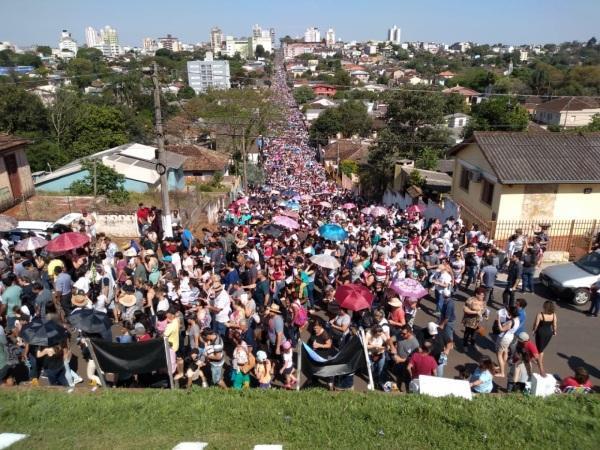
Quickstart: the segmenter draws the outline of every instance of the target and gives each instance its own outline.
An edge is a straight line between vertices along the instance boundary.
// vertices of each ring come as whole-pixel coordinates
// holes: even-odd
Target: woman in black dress
[[[555,312],[555,304],[551,301],[546,301],[543,305],[543,310],[536,317],[533,330],[535,337],[536,346],[539,352],[540,363],[543,363],[543,354],[545,349],[548,345],[553,336],[557,335],[557,318]]]

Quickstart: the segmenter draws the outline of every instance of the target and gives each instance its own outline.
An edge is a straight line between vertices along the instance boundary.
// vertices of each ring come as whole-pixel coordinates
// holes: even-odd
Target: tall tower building
[[[326,43],[327,47],[332,47],[334,46],[336,41],[335,32],[332,28],[329,28],[327,32],[326,33]]]
[[[321,37],[319,29],[315,27],[310,27],[306,29],[304,36],[304,41],[307,42],[319,42],[321,41]]]
[[[113,28],[107,25],[100,30],[101,43],[105,44],[114,45],[119,45],[119,40],[117,30]]]
[[[71,33],[67,30],[62,30],[60,39],[59,44],[59,48],[63,55],[70,57],[76,56],[78,49],[77,42],[72,38]],[[64,52],[71,52],[67,53]]]
[[[89,26],[85,28],[85,38],[87,47],[91,48],[97,45],[101,44],[101,42],[100,37],[96,29],[90,26]]]
[[[219,27],[213,27],[210,32],[210,37],[211,47],[215,53],[221,52],[220,51],[221,47],[224,40],[224,36],[223,33]]]
[[[253,27],[252,32],[252,37],[257,38],[263,37],[262,36],[262,28],[257,24],[256,23]]]
[[[276,37],[275,30],[274,28],[270,28],[269,32],[271,39],[271,45],[273,49],[276,47]]]
[[[388,29],[388,38],[387,40],[393,44],[399,45],[401,42],[401,29],[395,25],[392,28]]]

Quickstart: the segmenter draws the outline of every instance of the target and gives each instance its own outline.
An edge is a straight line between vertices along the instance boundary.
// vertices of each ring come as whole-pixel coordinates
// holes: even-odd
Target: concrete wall
[[[54,192],[62,192],[67,191],[72,183],[76,181],[83,180],[90,173],[86,170],[82,170],[65,176],[43,183],[36,185],[36,189],[39,191]]]
[[[559,220],[573,220],[600,219],[600,184],[589,185],[579,184],[548,184],[544,185],[525,185],[501,186],[501,199],[498,220],[515,220],[541,218]],[[590,194],[583,194],[585,188],[592,189]]]
[[[135,214],[96,214],[96,226],[97,232],[103,232],[110,236],[119,237],[134,237],[138,236],[137,220]]]

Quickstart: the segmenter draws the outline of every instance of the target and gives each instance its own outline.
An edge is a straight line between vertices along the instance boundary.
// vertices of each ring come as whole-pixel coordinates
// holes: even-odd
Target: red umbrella
[[[370,308],[373,301],[373,294],[365,286],[357,284],[346,284],[341,286],[336,290],[335,297],[336,301],[341,308],[357,311]]]
[[[77,232],[68,232],[58,236],[49,242],[46,248],[47,251],[53,253],[59,253],[69,251],[83,246],[89,242],[89,237],[85,234]]]

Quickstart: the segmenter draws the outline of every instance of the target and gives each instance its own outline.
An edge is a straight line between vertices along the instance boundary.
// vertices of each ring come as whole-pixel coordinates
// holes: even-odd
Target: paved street
[[[571,368],[582,366],[587,369],[594,385],[600,384],[600,354],[596,343],[600,340],[599,319],[590,317],[584,314],[587,306],[581,310],[564,301],[556,301],[556,311],[558,318],[558,333],[551,341],[544,354],[544,364],[547,372],[563,378],[571,374]],[[468,297],[467,292],[461,291],[456,297],[457,324],[455,337],[456,347],[450,355],[445,377],[454,377],[458,375],[457,366],[468,365],[472,368],[481,354],[487,355],[497,362],[491,336],[477,337],[477,351],[464,352],[462,345],[462,329],[460,325],[463,304]],[[523,297],[528,301],[526,331],[533,337],[532,330],[536,315],[541,309],[543,302],[549,299],[556,300],[542,285],[536,283],[535,294],[518,294],[516,298]],[[422,300],[422,309],[418,312],[415,323],[415,328],[424,327],[430,321],[436,321],[436,317],[431,312],[435,310],[434,302],[428,297]],[[497,310],[502,306],[497,303],[490,306],[492,313],[485,326],[490,331]],[[361,376],[356,376],[355,381],[355,390],[366,390],[366,380]],[[503,288],[500,280],[495,290],[494,298],[501,301]],[[500,388],[506,388],[506,379],[495,379]]]

